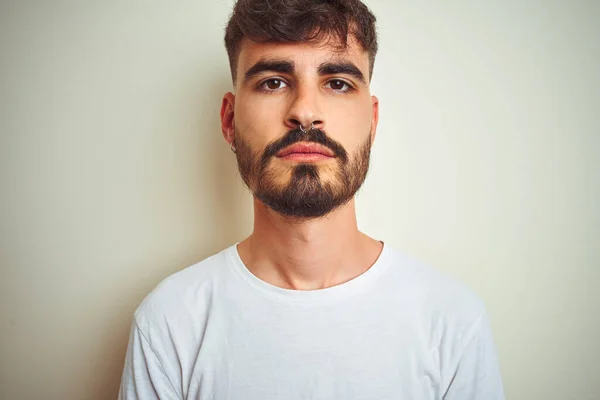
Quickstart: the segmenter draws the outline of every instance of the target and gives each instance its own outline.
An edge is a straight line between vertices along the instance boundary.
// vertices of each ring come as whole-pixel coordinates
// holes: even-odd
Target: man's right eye
[[[280,79],[268,79],[261,84],[261,88],[263,88],[267,90],[275,90],[280,89],[287,86],[285,82]]]

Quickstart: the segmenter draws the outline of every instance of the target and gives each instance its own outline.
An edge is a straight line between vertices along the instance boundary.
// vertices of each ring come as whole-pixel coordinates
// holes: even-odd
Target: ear
[[[235,96],[232,92],[227,92],[223,97],[220,115],[221,119],[221,123],[222,133],[224,138],[229,145],[231,145],[235,138],[234,108],[235,102]]]
[[[378,123],[379,117],[379,101],[377,97],[375,96],[371,96],[372,104],[372,111],[371,132],[371,146],[373,143],[376,135],[376,131]]]

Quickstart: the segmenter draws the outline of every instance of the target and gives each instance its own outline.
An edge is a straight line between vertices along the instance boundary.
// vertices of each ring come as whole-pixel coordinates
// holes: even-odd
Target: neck
[[[347,281],[363,273],[375,262],[382,248],[381,243],[370,238],[359,231],[357,225],[354,199],[322,218],[303,220],[286,218],[267,207],[255,198],[254,203],[254,229],[252,234],[238,245],[238,251],[244,263],[253,274],[265,281],[279,287],[300,290],[313,290],[337,285]]]

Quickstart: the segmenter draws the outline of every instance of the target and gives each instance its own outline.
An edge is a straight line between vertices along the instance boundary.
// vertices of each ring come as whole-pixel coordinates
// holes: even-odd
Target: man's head
[[[254,195],[266,205],[283,215],[292,217],[311,218],[323,216],[352,199],[364,181],[368,168],[370,152],[378,120],[378,100],[370,95],[369,86],[377,46],[374,17],[359,0],[316,1],[312,0],[238,0],[226,30],[225,40],[236,94],[228,93],[224,96],[221,114],[223,135],[235,149],[241,176]]]

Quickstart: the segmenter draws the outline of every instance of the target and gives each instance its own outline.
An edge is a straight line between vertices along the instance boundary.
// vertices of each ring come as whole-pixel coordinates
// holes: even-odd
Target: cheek
[[[369,103],[363,102],[359,104],[346,105],[345,107],[337,107],[331,117],[327,132],[331,137],[339,142],[350,153],[354,153],[358,147],[363,145],[366,139],[370,134],[370,130],[372,119],[372,110]]]
[[[272,124],[276,122],[283,123],[283,119],[286,107],[286,102],[284,97],[280,95],[275,95],[255,94],[245,89],[244,91],[239,93],[236,99],[235,110],[236,114],[245,120],[266,122]]]
[[[283,135],[286,131],[282,114],[282,109],[281,102],[274,99],[269,99],[268,96],[241,96],[236,102],[235,117],[234,117],[237,130],[246,140],[254,146],[259,146],[264,147],[269,143]]]

